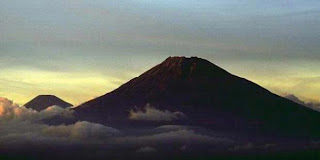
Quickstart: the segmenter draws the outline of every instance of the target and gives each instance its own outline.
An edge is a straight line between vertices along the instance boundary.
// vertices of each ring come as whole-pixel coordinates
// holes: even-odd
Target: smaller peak
[[[61,100],[62,100],[62,99],[54,95],[48,95],[50,94],[46,95],[40,95],[36,96],[33,100],[38,100],[43,101],[54,100],[56,101],[59,100],[57,101]]]
[[[65,101],[54,95],[39,95],[24,105],[27,108],[31,108],[35,110],[40,111],[50,106],[56,105],[62,107],[62,108],[66,108],[71,106],[73,105]]]
[[[287,94],[283,96],[285,97],[285,98],[293,100],[299,100],[300,102],[300,100],[296,95],[292,94]]]

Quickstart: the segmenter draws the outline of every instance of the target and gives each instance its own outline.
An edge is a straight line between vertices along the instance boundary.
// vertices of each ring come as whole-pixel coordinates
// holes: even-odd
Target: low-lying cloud
[[[51,106],[39,112],[35,110],[21,106],[20,106],[5,98],[0,98],[0,119],[2,122],[7,121],[38,121],[50,118],[56,116],[65,117],[63,118],[68,118],[72,117],[73,111],[69,108],[64,109],[58,106]]]
[[[119,130],[99,124],[92,123],[85,121],[79,121],[72,125],[49,126],[43,129],[42,132],[46,135],[57,137],[61,137],[73,139],[82,139],[91,138],[96,139],[105,138],[119,134],[120,132]]]
[[[173,121],[185,118],[186,117],[184,113],[178,111],[174,112],[173,112],[166,110],[162,111],[162,110],[157,109],[149,104],[147,104],[144,108],[143,110],[138,109],[136,110],[130,110],[129,115],[129,119],[134,120],[154,121],[160,122],[161,121]]]
[[[42,111],[37,111],[20,106],[5,98],[0,98],[0,154],[10,155],[30,156],[39,159],[55,159],[59,158],[80,159],[119,159],[119,157],[125,159],[132,156],[140,157],[145,155],[160,154],[158,155],[169,154],[198,153],[216,151],[223,151],[233,147],[242,145],[224,134],[213,132],[197,126],[169,125],[153,128],[149,128],[133,130],[121,130],[101,124],[84,121],[80,121],[69,124],[52,125],[46,124],[43,120],[58,116],[63,117],[73,117],[73,111],[68,108],[64,109],[57,106],[52,106]],[[132,112],[130,116],[136,120],[169,121],[176,120],[185,116],[182,112],[161,111],[147,104],[144,112],[140,111]]]
[[[168,144],[172,143],[179,144],[187,144],[185,143],[194,144],[199,144],[203,143],[210,144],[219,144],[219,146],[224,145],[232,144],[234,142],[233,141],[227,138],[219,137],[214,137],[207,135],[199,133],[197,133],[193,130],[183,129],[182,130],[168,131],[160,133],[148,134],[150,135],[137,136],[131,137],[133,136],[123,137],[119,138],[121,139],[117,139],[117,142],[125,142],[129,144],[145,144],[143,145],[159,143],[160,144]]]
[[[31,142],[34,144],[39,143],[43,143],[46,141],[53,141],[53,144],[58,142],[67,140],[92,139],[96,139],[103,138],[119,134],[119,130],[99,124],[92,123],[84,121],[79,121],[73,124],[67,125],[48,125],[42,122],[42,120],[49,119],[55,117],[61,117],[68,118],[73,117],[73,111],[68,108],[64,109],[58,106],[51,106],[42,111],[38,111],[20,106],[5,98],[0,98],[0,144],[5,144],[9,145],[16,144],[26,144],[27,142]]]

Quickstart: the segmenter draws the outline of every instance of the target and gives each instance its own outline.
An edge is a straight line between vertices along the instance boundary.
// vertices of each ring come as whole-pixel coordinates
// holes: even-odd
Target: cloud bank
[[[28,141],[34,143],[41,143],[47,141],[52,141],[55,143],[65,140],[86,139],[97,139],[106,137],[114,135],[119,133],[119,131],[110,127],[107,127],[100,124],[97,124],[84,121],[79,121],[73,124],[69,125],[47,125],[41,121],[52,118],[57,116],[67,118],[73,117],[73,111],[68,108],[64,109],[58,106],[51,106],[39,112],[32,109],[26,108],[24,106],[20,106],[5,98],[0,98],[0,144],[5,144],[10,145],[19,143],[24,144]]]
[[[42,121],[56,116],[67,117],[72,117],[73,112],[69,108],[65,109],[56,106],[52,106],[40,112],[20,106],[5,98],[0,98],[0,155],[19,155],[25,157],[34,157],[37,159],[55,159],[59,158],[66,159],[125,159],[129,157],[134,159],[138,159],[144,156],[158,156],[178,154],[178,155],[192,153],[201,155],[201,153],[213,153],[227,150],[236,146],[241,146],[246,145],[236,141],[232,138],[228,137],[223,133],[219,133],[195,126],[171,125],[162,126],[155,128],[128,130],[123,129],[121,130],[104,125],[85,121],[80,121],[66,125],[48,125]],[[140,111],[132,112],[131,116],[137,120],[168,121],[176,120],[185,115],[179,112],[161,111],[147,104],[144,111]]]
[[[129,115],[129,119],[136,120],[155,121],[159,122],[162,121],[173,121],[186,118],[185,114],[181,112],[177,111],[175,112],[171,112],[167,110],[163,111],[157,109],[149,104],[148,104],[143,108],[145,109],[141,110],[137,109],[136,111],[134,110],[130,110]]]
[[[51,106],[46,108],[46,109],[39,112],[35,110],[27,108],[23,106],[20,106],[5,98],[0,98],[0,120],[3,121],[38,121],[50,118],[55,116],[59,116],[63,117],[68,118],[72,117],[73,111],[69,109],[71,108],[64,109],[58,106]]]

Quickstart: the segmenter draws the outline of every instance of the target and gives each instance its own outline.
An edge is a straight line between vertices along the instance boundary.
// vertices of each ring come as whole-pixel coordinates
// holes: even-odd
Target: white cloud
[[[173,121],[185,118],[186,117],[184,114],[184,113],[176,111],[177,112],[171,112],[167,110],[163,111],[157,109],[149,104],[147,104],[144,109],[145,110],[141,110],[133,111],[135,110],[130,110],[129,115],[129,119],[136,120],[155,121]]]
[[[96,139],[105,138],[111,136],[116,135],[120,132],[118,130],[99,124],[92,123],[84,121],[80,121],[70,125],[63,125],[53,126],[42,123],[41,119],[42,120],[49,119],[57,116],[69,118],[69,117],[73,117],[73,111],[68,108],[64,109],[58,106],[52,106],[45,109],[39,112],[32,109],[25,108],[24,106],[20,106],[5,98],[0,98],[0,140],[0,144],[6,144],[10,145],[15,144],[24,143],[27,141],[33,142],[35,144],[44,141],[51,141],[58,142],[67,140],[86,139]]]
[[[233,140],[227,138],[211,136],[209,135],[198,133],[196,131],[192,130],[183,129],[181,130],[173,131],[169,131],[160,133],[156,133],[154,134],[150,133],[146,135],[137,136],[133,136],[119,137],[114,140],[118,144],[123,144],[125,143],[129,145],[141,145],[145,146],[149,144],[159,145],[160,146],[173,145],[177,145],[179,146],[188,144],[189,145],[198,145],[207,144],[221,146],[229,145],[234,143]],[[177,150],[180,150],[178,146]]]
[[[163,125],[161,126],[160,126],[154,129],[155,130],[161,132],[175,131],[182,130],[197,130],[202,128],[197,126],[193,126],[177,125]]]
[[[74,157],[74,156],[82,158],[89,156],[87,159],[100,159],[121,153],[121,156],[132,155],[140,156],[144,153],[152,154],[173,152],[179,152],[183,153],[199,149],[202,151],[203,148],[199,147],[204,145],[216,148],[229,148],[233,146],[235,142],[231,139],[213,134],[200,127],[192,126],[185,126],[171,125],[163,126],[151,129],[127,130],[122,131],[100,124],[83,121],[79,121],[73,124],[65,125],[51,125],[45,124],[42,120],[56,116],[63,116],[67,117],[72,116],[72,111],[55,106],[50,107],[40,112],[20,106],[5,98],[0,98],[0,153],[8,151],[14,153],[22,151],[33,156],[38,156],[38,151],[46,152],[45,156],[38,159],[46,159],[50,156],[54,157],[59,154],[63,157],[67,156]],[[177,114],[176,112],[162,111],[146,106],[146,113],[136,113],[136,118],[142,115],[143,119],[152,119],[156,121],[162,120],[174,120],[178,118],[178,115],[184,115],[181,113]],[[94,152],[99,154],[93,156],[91,148]]]
[[[73,113],[73,111],[69,108],[64,109],[58,106],[51,106],[39,112],[35,110],[21,106],[20,106],[5,98],[0,98],[0,119],[2,122],[11,121],[38,121],[56,116],[59,116],[67,118],[71,118]]]
[[[146,135],[135,136],[128,134],[130,135],[121,136],[120,131],[116,129],[99,124],[84,121],[80,121],[69,125],[58,125],[56,126],[44,124],[41,120],[57,116],[71,117],[73,112],[69,109],[64,109],[57,106],[52,106],[40,112],[20,106],[5,98],[0,98],[0,141],[12,137],[34,136],[36,137],[55,138],[74,139],[72,140],[80,139],[95,139],[103,141],[113,142],[119,144],[129,143],[134,144],[144,144],[147,142],[161,143],[165,141],[170,143],[181,142],[201,142],[210,143],[231,142],[227,139],[207,136],[194,132],[198,127],[180,126],[162,126],[154,129]],[[163,121],[176,120],[183,116],[183,113],[177,112],[161,111],[148,105],[146,107],[146,112],[137,111],[131,114],[131,118],[136,120],[140,119],[145,120]],[[109,140],[111,136],[113,139]]]
[[[90,138],[97,139],[106,138],[112,136],[117,135],[121,132],[119,130],[99,124],[92,123],[85,121],[79,121],[72,125],[71,125],[49,126],[43,129],[42,132],[45,135],[47,135],[55,137],[62,137],[74,139],[85,139]]]

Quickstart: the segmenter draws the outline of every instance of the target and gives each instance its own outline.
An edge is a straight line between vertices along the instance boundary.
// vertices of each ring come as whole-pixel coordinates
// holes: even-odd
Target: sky
[[[39,94],[53,94],[76,105],[111,91],[127,81],[137,76],[170,56],[196,56],[207,59],[234,74],[248,79],[280,95],[287,94],[294,94],[306,101],[320,101],[320,0],[166,0],[40,0],[1,0],[0,5],[0,97],[6,97],[22,105]]]

